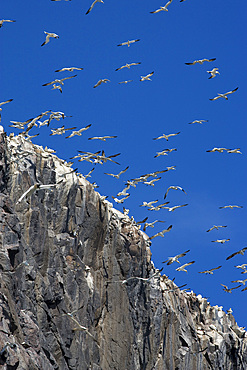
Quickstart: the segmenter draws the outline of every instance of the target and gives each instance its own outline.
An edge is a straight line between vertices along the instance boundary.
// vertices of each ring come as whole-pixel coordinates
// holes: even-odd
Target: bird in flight
[[[62,87],[59,85],[53,84],[53,86],[52,90],[54,89],[58,89],[62,94]],[[48,123],[48,120],[47,121]]]
[[[247,247],[244,248],[239,251],[232,254],[225,259],[228,260],[234,257],[234,256],[239,254],[244,255],[244,253],[247,249]]]
[[[89,9],[87,10],[86,15],[90,13],[89,12],[93,9],[94,5],[98,2],[100,3],[104,3],[103,0],[95,0],[91,5]]]
[[[205,232],[209,232],[215,229],[218,230],[220,228],[224,228],[228,226],[226,225],[227,226],[217,225],[219,226],[213,225],[213,227],[212,227]]]
[[[41,46],[43,46],[47,44],[50,40],[51,36],[53,38],[59,38],[59,36],[55,33],[51,33],[44,31],[45,35],[46,33],[46,38],[44,42]]]
[[[220,98],[225,98],[227,101],[228,99],[227,95],[231,94],[237,91],[238,89],[238,87],[233,90],[225,93],[220,94],[222,93],[218,93],[218,96],[217,96],[213,98],[208,100],[212,101],[216,100]]]
[[[198,60],[192,61],[194,62],[184,63],[187,65],[196,65],[194,64],[198,63],[202,65],[204,62],[208,61],[206,62],[211,62],[216,60],[216,58],[209,59],[203,58],[205,59]]]
[[[230,239],[218,239],[214,241],[211,242],[215,242],[223,244],[228,241],[230,241]]]
[[[124,80],[126,81],[122,81],[117,84],[126,84],[133,81],[134,80]]]
[[[95,88],[99,86],[99,85],[103,83],[107,83],[109,81],[110,83],[110,80],[108,79],[101,79],[92,87]]]
[[[155,206],[152,205],[152,206],[147,209],[151,211],[153,210],[157,211],[161,209],[168,208],[164,206],[167,204],[169,204],[169,202],[165,202],[165,203]]]
[[[216,147],[210,150],[205,151],[208,152],[216,152],[223,153],[224,149],[226,151],[229,149],[225,148],[218,148]]]
[[[216,75],[217,74],[221,74],[217,71],[220,69],[216,68],[214,68],[210,71],[208,71],[206,72],[211,74],[212,75],[208,78],[210,79],[214,78]]]
[[[233,283],[243,283],[241,284],[245,285],[245,283],[247,280],[247,279],[243,279],[245,280],[240,280],[230,281]]]
[[[145,81],[150,80],[151,82],[151,78],[150,78],[154,73],[154,71],[150,73],[145,76],[141,76],[140,82],[141,81]]]
[[[119,204],[122,204],[124,201],[125,200],[131,195],[129,193],[128,195],[124,197],[121,199],[119,199],[113,196],[112,197],[115,202]]]
[[[46,86],[58,83],[59,84],[64,85],[63,81],[65,81],[65,80],[73,78],[77,76],[78,75],[73,75],[75,76],[72,76],[60,79],[56,79],[53,81],[43,84],[42,86]]]
[[[234,267],[244,270],[246,270],[247,264],[241,264],[243,265],[238,265],[234,266]]]
[[[172,229],[172,225],[171,225],[166,229],[162,230],[162,231],[157,233],[149,238],[151,240],[154,238],[159,236],[164,237],[164,234],[168,232]]]
[[[81,136],[83,131],[88,130],[91,125],[90,123],[89,125],[88,125],[85,127],[84,127],[77,131],[74,131],[68,136],[65,138],[70,138],[76,135],[79,136]]]
[[[228,208],[232,209],[235,208],[243,208],[243,206],[235,205],[226,205],[228,206],[223,206],[219,207],[219,209],[223,209]]]
[[[168,209],[168,211],[173,212],[174,210],[188,205],[189,204],[183,204],[185,205],[181,205],[170,207],[163,207],[164,209]]]
[[[228,293],[232,293],[232,290],[236,289],[242,286],[240,285],[236,286],[238,287],[229,288],[225,285],[224,284],[220,284],[225,288],[223,290]]]
[[[168,188],[164,196],[164,199],[167,197],[169,190],[173,189],[174,190],[180,190],[184,192],[186,194],[185,190],[181,187],[179,186],[172,186],[168,187]]]
[[[197,123],[202,124],[204,122],[208,122],[208,120],[195,120],[193,121],[188,123],[191,124]]]
[[[102,141],[106,141],[106,139],[113,138],[117,138],[117,136],[104,136],[100,137],[91,137],[87,139],[90,140],[97,140],[97,139]]]
[[[76,127],[68,128],[66,130],[64,124],[62,127],[55,129],[56,130],[51,129],[52,133],[51,132],[50,136],[55,135],[61,135],[65,133],[66,131],[76,129]]]
[[[155,201],[148,201],[150,202],[143,201],[143,204],[139,206],[141,206],[141,207],[145,206],[146,207],[150,207],[154,204],[158,202],[158,200],[153,200]]]
[[[7,20],[4,19],[0,20],[0,29],[2,27],[4,22],[17,22],[14,20]]]
[[[42,190],[48,190],[57,185],[61,182],[63,181],[63,180],[58,183],[54,184],[41,185],[43,184],[36,183],[30,187],[27,191],[23,193],[21,197],[17,200],[16,204],[18,204],[26,197],[31,197],[31,196],[35,191]]]
[[[125,42],[119,44],[116,46],[122,46],[127,45],[129,48],[131,44],[136,42],[140,41],[140,39],[136,39],[134,40],[129,40]]]
[[[6,101],[0,103],[0,113],[2,110],[1,106],[14,100],[12,99],[10,99]],[[1,121],[1,112],[0,114],[0,123]]]
[[[160,152],[156,152],[158,153],[153,157],[156,158],[162,155],[168,155],[168,153],[171,153],[173,151],[177,151],[177,149],[175,148],[171,148],[173,149],[164,149],[164,150]]]
[[[141,280],[147,282],[151,281],[152,278],[158,276],[159,274],[163,269],[163,268],[159,270],[152,275],[148,278],[136,277],[130,277],[124,280],[114,281],[107,281],[107,283],[120,283],[125,284],[130,280],[136,279]]]
[[[160,177],[156,178],[155,178],[149,181],[144,181],[143,183],[147,185],[154,186],[154,182],[158,181],[162,178]]]
[[[227,153],[237,153],[235,154],[239,153],[237,154],[242,154],[242,151],[241,153],[240,148],[235,148],[237,149],[229,149],[228,148]]]
[[[105,174],[113,177],[117,179],[119,179],[121,174],[125,173],[128,169],[130,167],[128,166],[123,170],[119,172],[119,173],[115,175],[116,174],[106,173]]]
[[[153,138],[153,140],[158,140],[164,138],[168,141],[169,137],[175,136],[179,134],[180,132],[173,134],[163,134],[160,136],[156,138]]]
[[[151,227],[154,228],[155,223],[160,222],[164,223],[166,221],[156,220],[150,223],[145,222],[143,229],[144,233],[146,231],[147,227]]]
[[[182,266],[177,268],[176,271],[180,271],[189,272],[184,268],[191,265],[195,263],[195,261],[193,261],[188,263],[187,263],[183,265]]]
[[[135,63],[127,63],[124,65],[116,69],[115,71],[122,70],[120,69],[126,68],[130,69],[131,66],[138,65],[142,63],[140,62],[135,62],[137,63],[133,62]]]
[[[190,250],[188,250],[183,253],[177,255],[173,257],[168,257],[168,260],[162,262],[162,263],[166,263],[167,261],[167,265],[171,265],[174,262],[181,263],[177,260],[180,258],[186,255]]]
[[[150,12],[152,14],[157,13],[161,11],[168,11],[167,7],[171,4],[173,0],[169,0],[165,5],[166,6],[162,6],[158,9],[154,11]]]
[[[200,272],[198,273],[212,274],[214,273],[212,272],[219,269],[223,266],[218,266],[218,267],[207,270]]]
[[[54,71],[57,72],[61,72],[66,71],[73,72],[75,70],[83,70],[83,68],[75,67],[64,67],[64,68],[56,70]]]

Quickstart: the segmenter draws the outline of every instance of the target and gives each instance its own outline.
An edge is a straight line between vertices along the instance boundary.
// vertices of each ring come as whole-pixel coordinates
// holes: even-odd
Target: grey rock
[[[54,155],[43,151],[42,147],[35,145],[18,136],[7,137],[4,132],[0,136],[0,291],[0,364],[3,369],[48,369],[134,370],[197,370],[208,369],[247,370],[247,337],[244,329],[238,327],[232,315],[225,314],[220,306],[211,307],[205,298],[177,289],[175,284],[164,275],[153,277],[149,283],[132,278],[122,285],[121,281],[133,276],[147,278],[157,272],[151,260],[150,243],[145,233],[141,232],[128,218],[115,209],[94,190],[92,185],[82,176],[71,175],[61,176],[68,171],[68,165]],[[15,203],[29,187],[38,182],[45,184],[58,183],[62,177],[64,181],[50,190],[40,190],[18,204]],[[12,161],[17,147],[30,152],[28,156]]]

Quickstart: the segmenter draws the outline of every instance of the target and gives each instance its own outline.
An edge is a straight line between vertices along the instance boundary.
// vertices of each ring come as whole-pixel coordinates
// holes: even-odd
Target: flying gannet
[[[219,269],[223,266],[218,266],[218,267],[207,270],[200,272],[198,273],[212,274],[214,273],[212,272]]]
[[[245,280],[240,280],[230,281],[233,283],[242,283],[244,286],[245,284],[247,280],[247,279],[243,279]]]
[[[238,265],[234,266],[234,267],[244,270],[246,270],[247,264],[241,264],[243,265]]]
[[[221,74],[217,71],[220,69],[216,68],[214,68],[210,71],[208,71],[206,72],[211,74],[212,75],[208,78],[210,79],[214,78],[216,75],[217,74]]]
[[[152,278],[157,276],[157,278],[159,274],[163,269],[163,268],[159,270],[148,278],[136,277],[133,276],[128,278],[124,280],[114,281],[107,281],[107,283],[120,283],[125,284],[130,280],[136,279],[146,282],[150,282],[150,281]]]
[[[158,200],[153,200],[155,201],[148,201],[150,202],[143,201],[143,204],[139,206],[142,207],[144,206],[145,207],[150,207],[154,204],[158,202]]]
[[[124,80],[126,81],[122,81],[117,84],[126,84],[133,81],[134,80]]]
[[[61,72],[66,71],[73,72],[75,70],[83,70],[83,68],[75,67],[64,67],[64,68],[57,70],[54,71],[57,72]]]
[[[144,232],[145,232],[148,226],[149,227],[154,228],[154,225],[158,222],[164,223],[166,221],[156,220],[150,223],[146,222],[145,223],[143,228]]]
[[[0,20],[0,29],[2,27],[4,22],[17,22],[14,20],[7,20],[4,19]]]
[[[164,234],[168,232],[172,229],[172,225],[171,225],[166,229],[162,230],[162,231],[157,233],[154,235],[148,238],[151,240],[154,238],[159,236],[164,237]]]
[[[72,76],[60,79],[56,79],[53,81],[43,84],[42,86],[47,86],[49,85],[58,83],[59,84],[64,85],[63,81],[65,81],[65,80],[73,78],[77,76],[78,75],[73,75],[75,76]]]
[[[131,44],[136,42],[140,41],[140,39],[137,39],[133,40],[129,40],[126,42],[121,43],[116,46],[122,46],[127,45],[129,48]]]
[[[115,202],[119,204],[122,204],[124,201],[125,200],[131,195],[129,193],[128,195],[121,199],[119,199],[113,196],[112,197]]]
[[[231,94],[237,91],[238,89],[238,87],[233,90],[222,94],[220,93],[217,94],[219,95],[213,98],[208,100],[212,101],[216,100],[220,98],[225,98],[227,101],[228,99],[227,95]]]
[[[180,271],[189,272],[184,268],[195,263],[195,261],[193,261],[188,263],[187,263],[183,265],[182,266],[177,268],[176,271]]]
[[[152,206],[147,209],[151,211],[153,210],[157,211],[161,209],[168,208],[164,206],[168,204],[171,202],[165,202],[165,203],[155,206],[152,205]]]
[[[174,210],[188,205],[189,204],[182,204],[184,205],[180,205],[171,207],[164,207],[164,208],[169,210],[167,211],[173,212]]]
[[[171,4],[173,0],[169,0],[165,5],[166,6],[162,6],[158,9],[154,11],[150,12],[152,14],[157,13],[161,11],[168,11],[167,7]]]
[[[97,2],[105,4],[104,3],[104,1],[102,0],[95,0],[87,11],[86,14],[86,15],[90,13],[89,12],[93,9],[94,6]]]
[[[143,183],[147,185],[154,186],[154,182],[158,181],[162,178],[160,177],[156,178],[155,178],[149,181],[144,181]]]
[[[18,204],[26,197],[31,197],[31,196],[35,191],[42,190],[49,190],[53,187],[58,185],[61,181],[59,183],[53,184],[41,185],[43,184],[36,183],[30,187],[27,191],[23,193],[21,197],[17,200],[16,204]]]
[[[174,134],[163,134],[160,136],[156,138],[153,138],[153,140],[158,140],[164,138],[168,141],[169,137],[175,136],[179,134],[181,132],[178,132]]]
[[[226,205],[228,206],[223,206],[219,207],[219,209],[223,209],[228,208],[232,209],[235,208],[243,208],[243,206],[235,205]]]
[[[62,127],[55,129],[56,130],[51,129],[52,133],[51,132],[50,136],[55,135],[61,135],[65,133],[66,131],[76,129],[76,127],[68,128],[66,130],[64,124]]]
[[[180,258],[186,255],[190,250],[188,250],[183,253],[177,255],[173,257],[168,257],[168,260],[163,261],[162,263],[166,263],[167,261],[167,265],[171,265],[174,262],[181,263],[177,260]]]
[[[106,139],[115,138],[117,138],[117,136],[108,136],[96,137],[97,136],[88,138],[88,140],[97,140],[106,141]]]
[[[241,254],[239,255],[244,255],[244,253],[247,249],[247,247],[244,248],[239,251],[232,254],[225,259],[228,260],[232,258],[236,255]]]
[[[99,86],[99,85],[103,83],[107,83],[109,81],[110,83],[110,80],[108,79],[101,79],[92,87],[95,88]]]
[[[2,110],[1,106],[14,100],[12,99],[10,99],[6,101],[0,103],[0,113]],[[0,114],[0,123],[1,121],[1,112]]]
[[[88,130],[91,125],[90,123],[89,125],[86,125],[88,126],[82,128],[77,131],[74,131],[68,136],[65,138],[70,138],[77,135],[77,136],[81,136],[83,131],[84,131]]]
[[[59,38],[59,36],[55,33],[50,33],[45,31],[43,32],[47,35],[46,36],[45,42],[40,45],[43,46],[47,44],[50,40],[51,36],[53,38]]]
[[[129,184],[128,186],[124,188],[121,192],[117,193],[117,196],[124,196],[128,194],[127,191],[129,190],[130,186]]]
[[[224,149],[226,151],[229,149],[225,148],[218,148],[216,147],[210,150],[205,151],[208,152],[216,152],[223,153]]]
[[[227,226],[217,225],[219,226],[213,225],[213,227],[212,227],[205,232],[209,232],[215,229],[218,230],[220,228],[224,228],[228,226],[226,225]]]
[[[240,285],[236,286],[238,287],[229,288],[225,285],[224,284],[220,284],[224,287],[223,290],[228,293],[232,293],[232,290],[236,289],[242,286]]]
[[[121,174],[125,173],[128,169],[130,167],[128,166],[123,170],[119,172],[119,173],[115,175],[116,174],[107,173],[103,173],[105,174],[113,177],[117,179],[119,179]]]
[[[213,242],[219,243],[223,244],[228,241],[230,241],[230,239],[218,239],[214,241],[210,241]]]
[[[164,196],[164,199],[167,197],[169,190],[173,189],[174,190],[180,190],[186,194],[185,190],[181,187],[179,186],[172,186],[168,187],[168,188]]]
[[[241,153],[240,148],[235,148],[237,149],[229,149],[228,148],[227,153],[231,153],[242,154],[242,151]]]
[[[131,66],[138,65],[142,63],[140,62],[136,62],[138,63],[127,63],[124,65],[114,70],[116,71],[120,70],[124,68],[126,68],[130,69]]]
[[[205,58],[200,60],[195,60],[195,61],[188,63],[184,63],[187,65],[195,65],[197,63],[202,64],[206,61],[211,62],[216,60],[216,58],[208,59]]]
[[[208,120],[195,120],[193,121],[188,123],[191,124],[197,123],[202,124],[204,122],[208,122]]]
[[[141,76],[140,82],[141,81],[145,81],[150,80],[151,82],[151,78],[150,78],[154,73],[154,71],[150,73],[145,76]]]
[[[61,92],[59,93],[62,93],[62,87],[59,85],[53,84],[53,86],[52,91],[53,89],[57,89]],[[47,122],[48,124],[48,119]]]

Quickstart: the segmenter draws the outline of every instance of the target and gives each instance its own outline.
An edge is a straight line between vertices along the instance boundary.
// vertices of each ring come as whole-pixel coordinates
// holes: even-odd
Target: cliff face
[[[224,313],[220,307],[211,307],[207,300],[190,292],[180,291],[165,275],[161,276],[153,265],[147,236],[137,228],[129,218],[113,208],[111,203],[103,199],[83,177],[75,175],[64,161],[19,136],[8,138],[2,133],[0,139],[0,316],[0,364],[2,369],[69,369],[118,370],[139,369],[143,370],[178,369],[184,370],[209,369],[242,370],[247,369],[247,338],[245,330],[238,327],[232,315]],[[21,195],[35,183],[48,184],[59,184],[49,190],[39,190],[16,204]],[[131,277],[149,278],[156,273],[150,280],[130,279],[126,283],[121,282]]]

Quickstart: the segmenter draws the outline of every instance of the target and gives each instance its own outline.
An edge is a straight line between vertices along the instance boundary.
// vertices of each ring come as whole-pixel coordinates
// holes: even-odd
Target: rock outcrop
[[[227,314],[219,306],[211,307],[207,300],[190,292],[182,291],[165,275],[161,276],[152,263],[148,237],[129,218],[113,208],[111,203],[104,199],[83,176],[72,173],[68,164],[40,146],[34,145],[21,136],[7,137],[5,133],[0,133],[0,140],[0,356],[1,369],[38,369],[149,370],[199,370],[204,369],[247,370],[247,338],[245,330],[238,327],[231,313]],[[58,184],[49,190],[41,189],[17,203],[21,195],[35,183],[44,184]],[[150,278],[149,282],[139,279],[127,279],[133,277]]]

